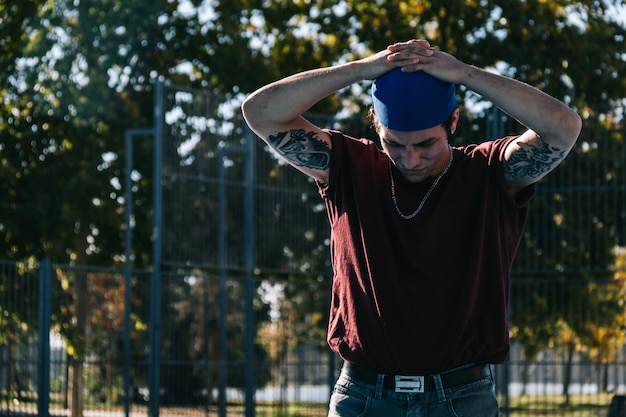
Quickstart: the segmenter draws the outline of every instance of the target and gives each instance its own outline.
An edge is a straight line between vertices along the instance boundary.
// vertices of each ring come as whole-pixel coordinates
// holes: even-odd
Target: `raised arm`
[[[529,129],[506,148],[504,171],[509,194],[514,195],[523,188],[541,179],[560,164],[574,145],[580,133],[582,126],[581,118],[571,109],[561,102],[535,88],[521,82],[469,66],[461,83],[488,99],[505,112]]]
[[[356,82],[373,79],[396,67],[418,62],[420,52],[426,56],[433,54],[427,41],[415,41],[415,55],[406,60],[398,59],[392,62],[388,60],[389,50],[383,50],[367,58],[336,66],[311,70],[290,76],[260,88],[249,96],[242,105],[243,115],[251,129],[282,156],[289,163],[302,172],[324,183],[328,182],[331,145],[329,136],[319,128],[301,116],[316,103],[331,94]]]
[[[450,55],[440,51],[434,51],[432,56],[426,57],[418,50],[413,51],[412,41],[392,45],[389,49],[392,53],[389,57],[390,61],[400,60],[405,61],[412,56],[421,56],[420,62],[412,65],[404,66],[407,71],[422,70],[436,77],[446,81],[464,85],[489,100],[503,111],[528,128],[526,132],[506,148],[505,177],[510,195],[515,195],[519,190],[539,180],[553,170],[565,157],[574,145],[581,131],[582,123],[577,113],[558,100],[527,84],[460,62]]]

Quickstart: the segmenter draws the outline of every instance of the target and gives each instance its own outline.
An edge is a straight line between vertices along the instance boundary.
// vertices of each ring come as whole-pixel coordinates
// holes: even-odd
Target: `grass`
[[[581,394],[571,395],[568,406],[564,405],[565,397],[561,395],[525,396],[510,397],[509,404],[508,417],[548,416],[559,417],[607,417],[607,413],[613,394],[602,393],[598,394]],[[327,404],[309,403],[290,403],[286,404],[260,403],[256,405],[256,416],[261,417],[325,417],[327,413]],[[500,398],[501,410],[501,416],[506,417],[505,403]]]
[[[568,406],[564,405],[565,397],[561,395],[525,396],[510,397],[508,417],[548,416],[561,417],[607,417],[607,413],[613,394],[601,393],[599,394],[581,394],[571,395]],[[325,417],[327,413],[327,404],[309,403],[291,403],[281,405],[272,403],[256,404],[256,416],[261,417]],[[501,416],[506,417],[505,403],[500,398],[501,410]]]
[[[509,413],[509,417],[514,417],[534,415],[541,416],[578,417],[594,417],[599,416],[606,417],[608,408],[611,402],[613,394],[605,393],[597,394],[579,394],[570,396],[569,403],[565,406],[565,397],[562,395],[524,396],[510,397],[508,407]],[[501,407],[504,411],[506,405],[502,397],[500,400]],[[506,416],[506,412],[501,414]]]
[[[568,406],[564,405],[565,397],[561,395],[530,395],[510,397],[508,405],[508,415],[504,398],[499,398],[503,417],[551,416],[556,417],[607,417],[608,409],[614,394],[604,393],[597,394],[581,394],[571,395]],[[263,402],[257,402],[255,406],[255,417],[327,417],[327,405],[323,403],[313,403],[293,402],[289,403]],[[218,415],[217,406],[212,406],[207,409],[200,407],[171,407],[163,406],[160,410],[161,417],[214,417]],[[228,416],[245,416],[244,404],[232,404],[228,404]],[[124,416],[120,406],[97,408],[101,412],[109,412],[108,417]],[[18,410],[26,414],[36,412],[35,404],[19,404]],[[148,414],[146,407],[133,404],[132,409],[134,416],[143,416]],[[69,410],[60,410],[51,405],[51,415],[69,415]],[[86,405],[85,415],[92,415],[91,411],[97,411]],[[0,404],[0,416],[4,415],[2,410],[6,404]]]

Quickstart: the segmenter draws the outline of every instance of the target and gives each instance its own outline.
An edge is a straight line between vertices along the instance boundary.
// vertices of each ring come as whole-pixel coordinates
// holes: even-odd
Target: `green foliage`
[[[305,69],[348,61],[384,48],[391,43],[417,37],[429,39],[433,45],[477,66],[492,67],[536,86],[578,108],[591,125],[601,115],[605,121],[571,157],[571,183],[615,187],[623,176],[623,163],[615,149],[624,149],[623,136],[611,130],[620,122],[610,117],[625,95],[624,25],[611,17],[603,0],[519,0],[413,1],[250,0],[212,1],[95,0],[90,2],[65,0],[6,0],[0,6],[0,186],[5,195],[0,200],[0,256],[9,259],[49,258],[56,262],[114,266],[122,264],[123,219],[124,131],[153,126],[153,83],[165,79],[179,84],[234,96],[246,94],[271,81]],[[565,195],[551,177],[544,183],[556,191],[535,200],[531,216],[538,216],[559,238],[530,229],[519,259],[521,265],[531,265],[538,256],[565,278],[567,274],[557,260],[566,258],[589,271],[607,271],[614,259],[607,255],[614,245],[625,245],[619,229],[608,227],[621,216],[620,193],[605,197],[605,207],[616,207],[614,218],[599,219],[591,200],[585,201],[582,226],[576,222],[582,194]],[[295,207],[303,204],[317,216],[322,216],[307,191],[281,206],[268,201],[259,205],[259,215],[268,218],[264,227],[280,228],[302,238],[302,245],[286,247],[289,257],[258,244],[260,257],[273,267],[298,267],[312,283],[318,277],[305,274],[326,269],[324,231],[301,225]],[[560,336],[597,344],[607,329],[574,328],[568,315],[558,311],[540,294],[533,294],[530,301],[540,306],[541,315],[527,317],[515,327],[530,356]],[[143,137],[135,141],[133,186],[136,222],[133,230],[135,266],[151,266],[152,144]],[[286,287],[285,296],[293,302],[283,316],[293,321],[296,331],[289,343],[298,344],[308,337],[318,336],[324,320],[308,317],[303,306],[324,309],[325,298],[316,292],[314,297]],[[360,115],[369,104],[366,82],[323,101],[313,110],[331,115],[345,108]],[[612,295],[585,290],[586,298],[573,291],[582,308],[596,308],[615,318],[620,309]],[[295,183],[289,170],[278,164],[257,169],[256,175],[273,180],[276,185],[314,187],[304,180]],[[241,210],[233,210],[226,221],[231,229],[241,220]],[[617,148],[602,149],[598,139],[610,134]],[[191,326],[199,319],[188,314],[183,321]],[[532,279],[532,268],[527,268],[524,275]],[[175,327],[179,322],[173,319],[165,325]],[[200,204],[215,204],[206,197]],[[188,345],[189,355],[199,354]],[[560,323],[556,331],[549,322]],[[608,166],[606,173],[595,167]]]
[[[15,60],[22,56],[23,43],[25,38],[29,21],[33,18],[39,7],[40,2],[36,0],[5,0],[0,5],[0,69],[0,86],[4,86],[10,76],[16,71]],[[6,93],[2,90],[3,95]]]
[[[123,130],[152,126],[152,82],[158,78],[224,93],[245,93],[282,76],[305,69],[357,58],[398,41],[420,36],[470,63],[482,66],[499,65],[503,70],[583,109],[601,104],[603,113],[626,93],[622,49],[625,28],[605,16],[606,10],[599,1],[520,1],[410,2],[402,1],[364,2],[240,0],[214,3],[190,2],[199,8],[183,7],[177,2],[139,1],[131,5],[115,0],[76,3],[66,0],[49,1],[37,6],[35,2],[6,2],[2,7],[4,30],[2,88],[6,93],[0,110],[1,180],[10,197],[0,205],[1,219],[15,218],[14,222],[1,221],[0,236],[4,244],[3,257],[22,259],[30,255],[61,260],[111,264],[119,260],[122,229]],[[137,140],[137,169],[142,175],[135,190],[138,220],[135,231],[136,262],[150,262],[150,143]],[[331,114],[347,106],[359,113],[369,104],[366,90],[349,89],[319,104],[314,110]]]

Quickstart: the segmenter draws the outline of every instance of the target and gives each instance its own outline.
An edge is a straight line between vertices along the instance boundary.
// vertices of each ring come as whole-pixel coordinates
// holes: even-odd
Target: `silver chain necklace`
[[[440,174],[436,178],[433,183],[424,196],[419,205],[415,211],[409,215],[405,215],[400,209],[397,202],[395,191],[395,185],[393,176],[391,163],[391,159],[389,159],[389,167],[391,182],[391,186],[392,200],[394,204],[395,209],[397,213],[402,219],[409,220],[415,217],[421,210],[430,195],[440,180],[446,173],[450,167],[452,163],[453,159],[453,153],[452,149],[450,145],[448,145],[450,155],[448,164]]]

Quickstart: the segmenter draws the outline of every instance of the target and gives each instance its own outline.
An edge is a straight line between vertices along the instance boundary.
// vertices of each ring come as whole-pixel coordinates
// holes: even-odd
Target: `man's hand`
[[[433,56],[434,52],[427,40],[417,40],[416,39],[405,42],[396,43],[387,47],[387,48],[369,56],[358,60],[353,63],[358,68],[359,78],[363,80],[372,80],[381,76],[395,68],[400,67],[407,72],[412,72],[424,69],[418,65],[422,63],[424,58]]]
[[[453,83],[459,83],[468,66],[451,55],[447,53],[431,48],[429,42],[424,40],[411,40],[409,41],[396,43],[388,47],[389,54],[388,60],[393,63],[401,66],[403,72],[408,72],[423,71],[443,81]]]

